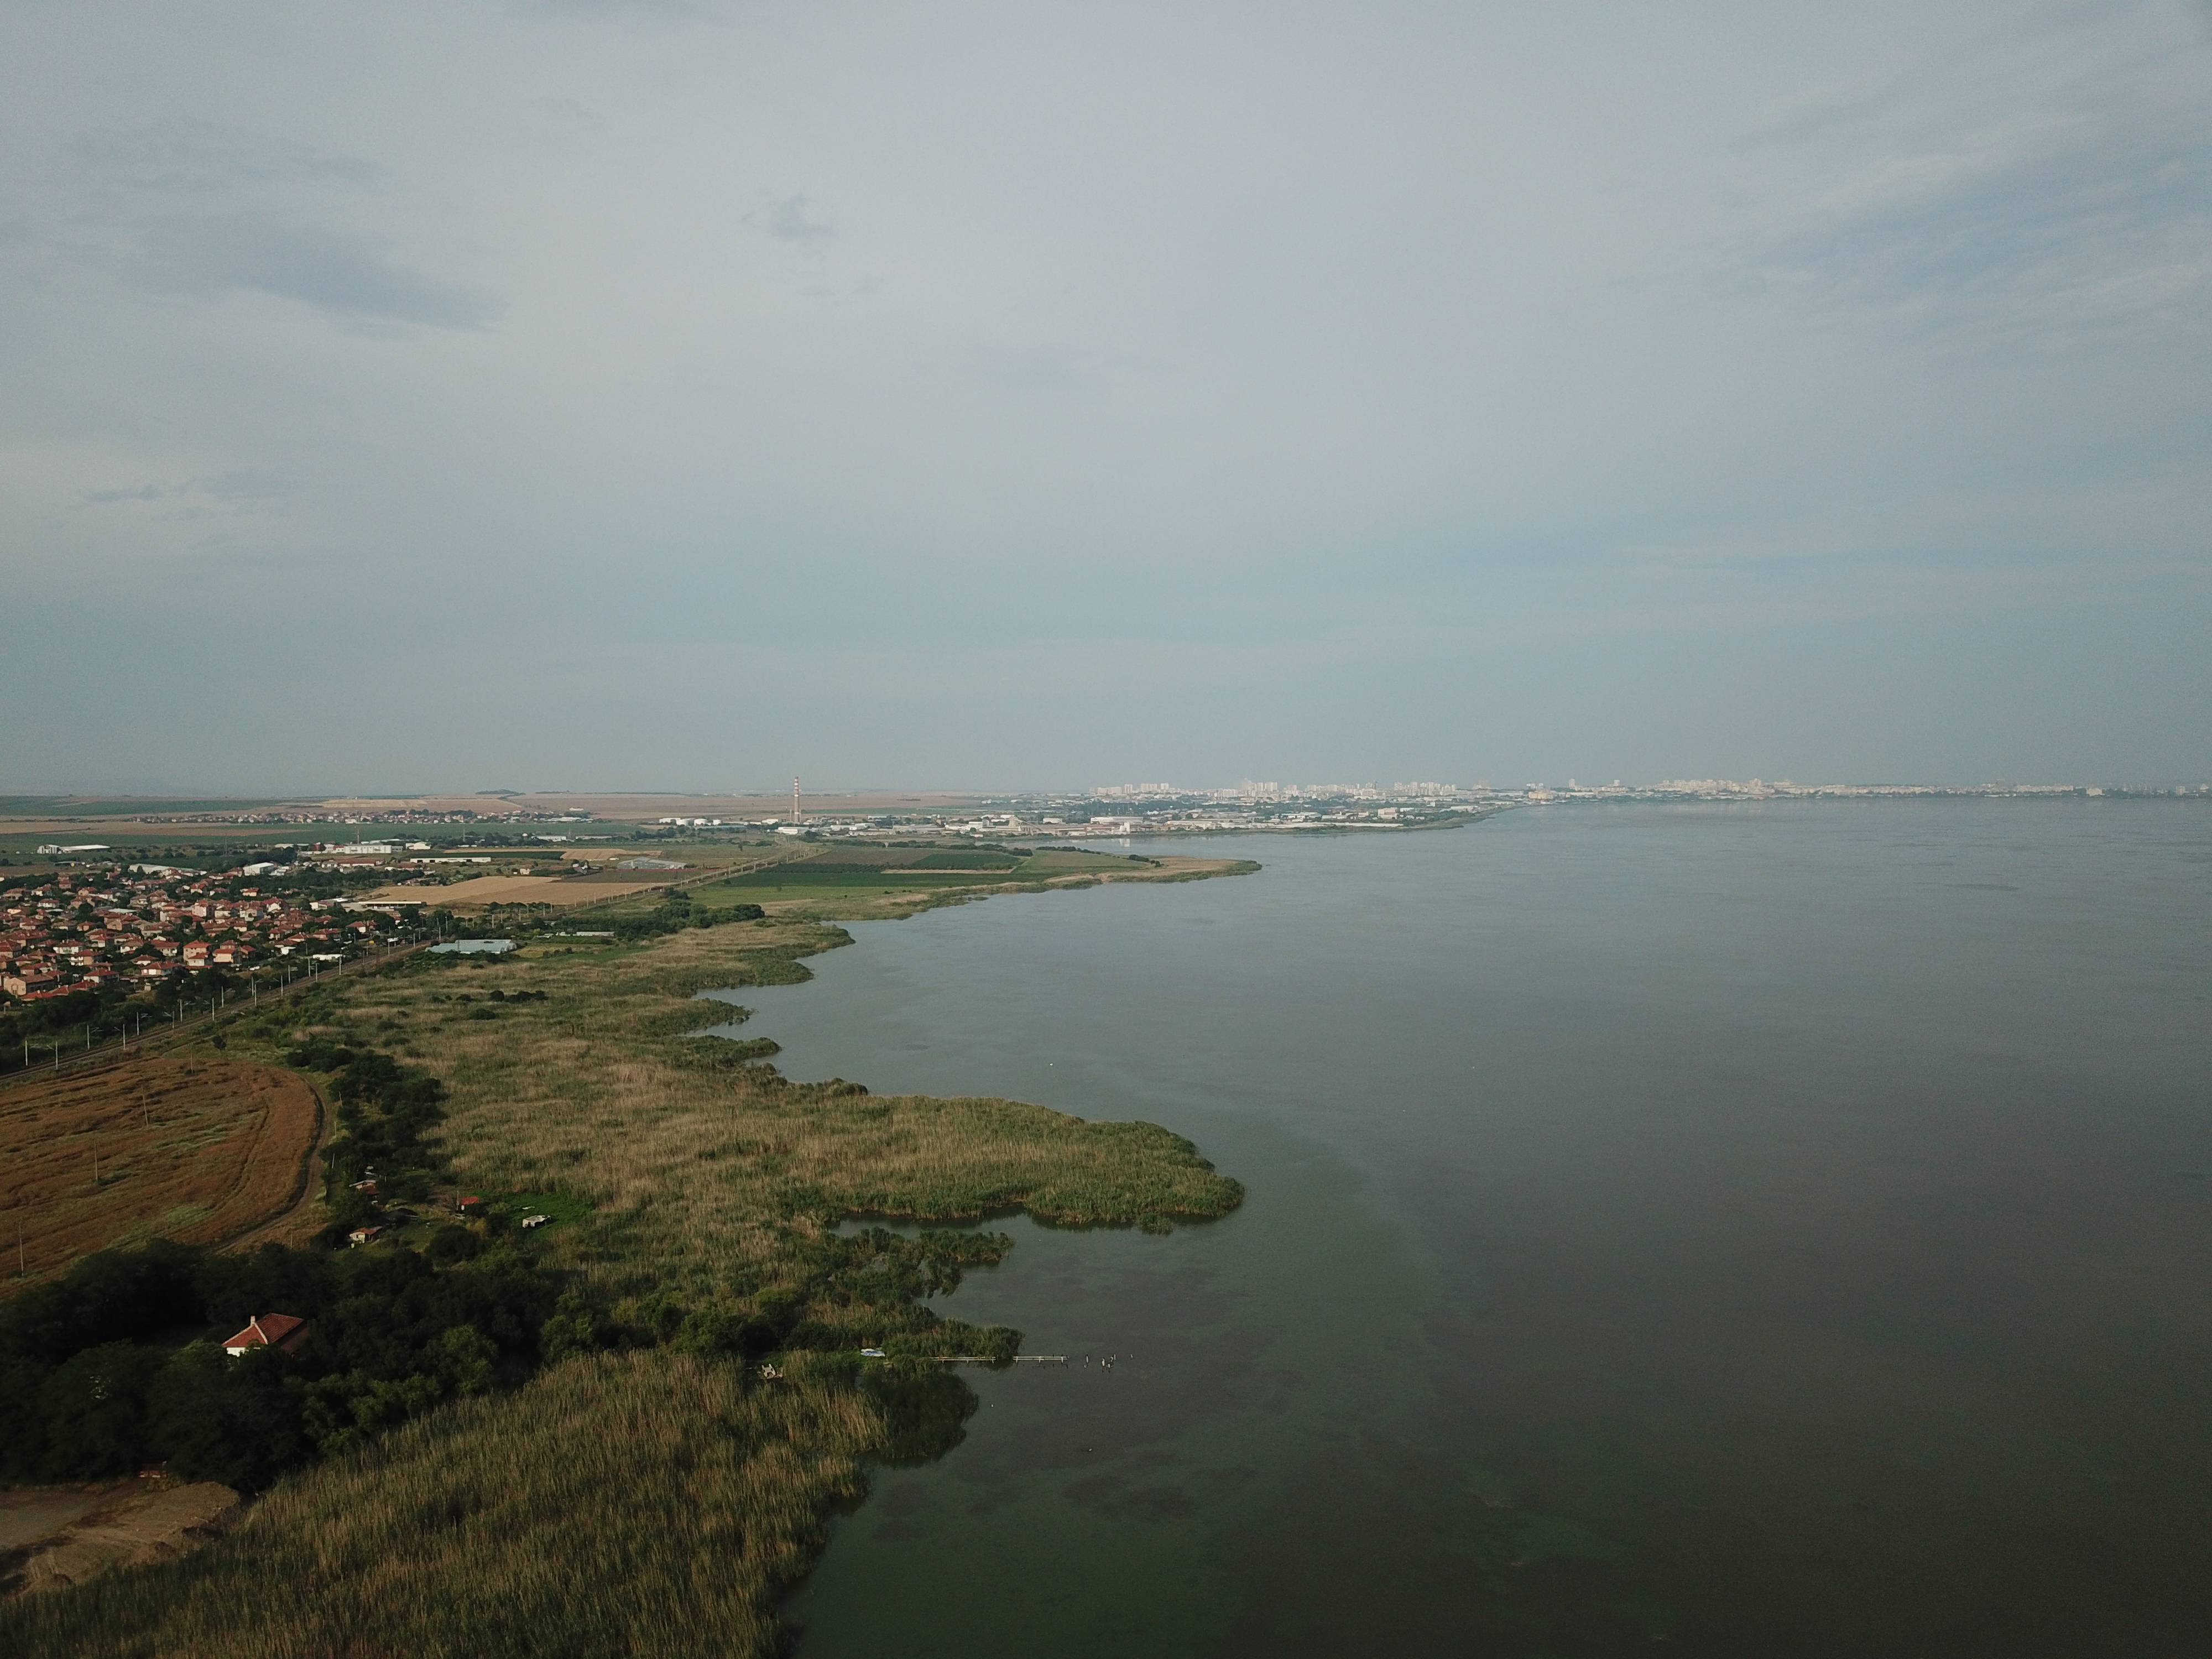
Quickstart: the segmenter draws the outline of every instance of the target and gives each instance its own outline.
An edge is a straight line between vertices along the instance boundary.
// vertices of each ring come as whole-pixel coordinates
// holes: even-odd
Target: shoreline
[[[1472,825],[1520,807],[1521,802],[1502,802],[1475,808],[1455,810],[1445,815],[1408,822],[1353,820],[1307,823],[1258,823],[1244,824],[1177,826],[1171,822],[1160,827],[1096,833],[1073,833],[1064,838],[1066,842],[1103,842],[1127,843],[1139,840],[1200,839],[1244,835],[1333,836],[1379,831],[1405,833],[1452,830]],[[1009,840],[1029,841],[1031,836],[1017,836]],[[1062,844],[1057,840],[1038,843],[1043,846]]]
[[[684,1407],[661,1411],[675,1437],[606,1431],[599,1407],[653,1395],[708,1366],[732,1429],[714,1478],[740,1483],[762,1516],[744,1548],[760,1562],[697,1613],[728,1652],[769,1654],[787,1638],[781,1609],[827,1547],[829,1515],[865,1497],[868,1462],[904,1435],[902,1401],[917,1388],[956,1424],[975,1397],[945,1357],[1010,1358],[1020,1334],[975,1328],[927,1306],[928,1279],[900,1279],[948,1249],[995,1261],[1012,1241],[975,1230],[1017,1213],[1053,1228],[1167,1231],[1230,1214],[1245,1194],[1187,1139],[1157,1123],[1094,1121],[998,1097],[877,1096],[856,1083],[793,1083],[762,1061],[729,1057],[700,1043],[700,992],[811,981],[806,959],[854,941],[830,917],[889,921],[1003,893],[1252,873],[1253,861],[1188,860],[1168,867],[1083,874],[845,902],[790,900],[767,914],[589,951],[550,938],[501,956],[412,956],[319,988],[314,996],[220,1021],[233,1059],[290,1042],[295,1027],[334,1042],[387,1050],[446,1082],[451,1179],[472,1190],[570,1193],[581,1201],[577,1218],[535,1234],[532,1245],[599,1310],[615,1352],[548,1364],[514,1391],[442,1406],[374,1441],[366,1455],[314,1462],[280,1479],[223,1537],[176,1560],[104,1574],[92,1585],[0,1607],[0,1628],[38,1645],[138,1636],[178,1654],[213,1656],[251,1632],[314,1646],[330,1633],[313,1625],[356,1596],[366,1575],[330,1565],[428,1456],[556,1470],[591,1456],[580,1434],[623,1449],[641,1482],[684,1487],[698,1468]],[[781,1321],[774,1349],[717,1358],[652,1336],[656,1308],[672,1304],[736,1322]],[[701,1547],[696,1534],[595,1498],[562,1518],[563,1530],[623,1528],[624,1546],[684,1574]],[[466,1599],[495,1549],[464,1529],[423,1545],[414,1570],[422,1607]],[[935,1243],[878,1243],[883,1222],[920,1223]],[[893,1264],[890,1300],[853,1273],[868,1261]],[[216,1629],[201,1614],[243,1598],[254,1619]],[[282,1601],[262,1592],[273,1571],[302,1593]],[[607,1583],[592,1590],[619,1613],[625,1586]],[[294,1537],[308,1533],[326,1544],[298,1560]],[[862,1346],[892,1354],[863,1377]],[[214,1027],[174,1049],[210,1052]],[[803,1455],[789,1485],[779,1447]]]

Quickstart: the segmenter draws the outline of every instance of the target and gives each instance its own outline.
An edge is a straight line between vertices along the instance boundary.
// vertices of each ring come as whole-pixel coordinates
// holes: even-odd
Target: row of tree
[[[434,1179],[445,1173],[450,1160],[433,1139],[445,1116],[446,1087],[436,1077],[377,1050],[315,1039],[298,1044],[286,1054],[286,1063],[295,1069],[329,1073],[338,1132],[325,1151],[325,1196],[333,1218],[317,1241],[327,1247],[343,1244],[352,1231],[375,1218],[385,1203],[427,1197]],[[374,1177],[375,1196],[353,1188]]]
[[[679,890],[668,893],[651,911],[643,915],[611,918],[608,924],[618,942],[633,943],[692,928],[706,928],[731,922],[761,919],[765,914],[761,905],[744,903],[726,907],[712,907],[698,903],[688,895]]]

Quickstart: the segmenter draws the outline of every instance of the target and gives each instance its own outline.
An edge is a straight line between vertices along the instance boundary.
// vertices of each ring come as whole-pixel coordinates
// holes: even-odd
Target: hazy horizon
[[[1107,778],[1793,779],[2195,782],[2212,775],[2212,9],[2202,3],[1876,4],[1826,15],[1750,6],[919,6],[523,0],[343,11],[28,2],[0,16],[0,636],[9,702],[0,787],[16,793],[400,793],[500,787],[773,791],[793,773],[881,789],[1085,788]]]
[[[1360,790],[1411,796],[1432,785],[1449,789],[1515,795],[1534,790],[1562,792],[1683,790],[1758,787],[1790,792],[1838,789],[1960,792],[2059,789],[2212,793],[2212,783],[2190,777],[2142,778],[1887,779],[1798,778],[1562,779],[1516,781],[1485,779],[1395,780],[1387,778],[1163,782],[1126,781],[1064,787],[1035,785],[915,787],[830,781],[801,790],[804,806],[834,801],[949,800],[1224,795],[1237,791],[1249,795],[1329,797],[1328,792]],[[793,799],[790,789],[770,787],[717,789],[485,787],[481,788],[259,793],[137,789],[16,789],[0,783],[0,805],[27,801],[106,804],[179,802],[188,806],[218,801],[252,804],[343,805],[477,799],[751,802],[775,807]]]

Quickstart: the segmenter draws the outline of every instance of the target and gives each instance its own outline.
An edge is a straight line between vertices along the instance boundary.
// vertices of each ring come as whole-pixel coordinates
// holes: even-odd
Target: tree
[[[610,1345],[617,1334],[612,1322],[580,1292],[572,1291],[560,1296],[552,1316],[542,1326],[539,1344],[542,1358],[549,1364],[574,1353],[587,1352]]]
[[[428,1353],[449,1394],[464,1396],[483,1393],[490,1387],[500,1352],[495,1345],[470,1325],[458,1325],[445,1331],[431,1345]]]
[[[145,1460],[148,1446],[147,1403],[150,1388],[164,1361],[160,1352],[125,1341],[113,1341],[84,1350],[52,1371],[40,1389],[40,1407],[46,1435],[42,1472],[55,1480],[86,1480],[135,1471]]]
[[[149,1437],[175,1474],[191,1480],[214,1480],[248,1492],[263,1489],[288,1468],[305,1460],[311,1449],[302,1425],[302,1393],[288,1356],[274,1348],[257,1348],[234,1358],[213,1341],[198,1341],[179,1351],[156,1377],[149,1397]]]

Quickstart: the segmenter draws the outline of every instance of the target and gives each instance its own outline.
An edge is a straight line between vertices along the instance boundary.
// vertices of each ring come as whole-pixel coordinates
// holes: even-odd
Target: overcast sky
[[[332,5],[13,2],[0,15],[0,789],[379,790],[484,787],[1066,787],[1133,780],[2160,780],[2212,776],[2212,12],[2201,4],[1194,4],[496,3]]]

